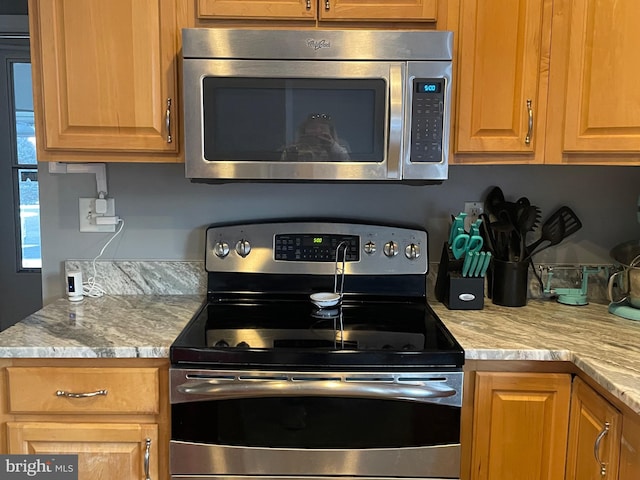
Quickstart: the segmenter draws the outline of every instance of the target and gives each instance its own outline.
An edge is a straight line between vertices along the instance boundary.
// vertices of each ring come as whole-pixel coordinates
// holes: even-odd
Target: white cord
[[[101,257],[108,246],[124,228],[125,222],[121,217],[117,222],[121,224],[119,228],[105,244],[98,255],[92,260],[93,275],[88,278],[86,282],[83,282],[83,295],[93,298],[97,298],[106,294],[106,292],[100,284],[96,282],[97,275],[96,268],[96,261]]]

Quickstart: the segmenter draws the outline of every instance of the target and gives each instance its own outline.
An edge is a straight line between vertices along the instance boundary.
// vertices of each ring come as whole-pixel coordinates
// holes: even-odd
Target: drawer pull
[[[108,392],[104,390],[99,390],[94,392],[82,393],[78,393],[68,392],[61,390],[56,391],[56,396],[62,397],[73,398],[85,398],[99,396],[106,396]]]
[[[145,441],[146,443],[144,458],[144,462],[145,480],[151,480],[150,473],[150,457],[151,439],[147,437]]]

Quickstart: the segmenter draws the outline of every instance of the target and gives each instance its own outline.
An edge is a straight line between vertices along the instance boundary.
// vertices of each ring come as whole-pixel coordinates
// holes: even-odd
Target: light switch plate
[[[80,232],[115,232],[116,225],[97,225],[95,221],[95,198],[79,198],[79,226]],[[112,197],[107,199],[107,211],[103,216],[115,216],[115,201]]]

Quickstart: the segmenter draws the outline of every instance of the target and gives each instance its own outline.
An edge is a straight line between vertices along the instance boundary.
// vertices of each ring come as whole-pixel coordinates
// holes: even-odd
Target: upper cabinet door
[[[437,15],[437,0],[198,0],[197,7],[197,17],[202,19],[213,18],[225,19],[224,18],[300,20],[325,20],[338,21],[347,20],[400,21],[424,21],[435,22]]]
[[[435,22],[437,15],[437,0],[318,0],[319,20],[363,20],[386,21],[426,21]]]
[[[640,17],[640,2],[636,0],[604,0],[572,1],[563,0],[558,2],[558,20],[564,35],[555,39],[552,54],[552,75],[557,68],[558,80],[554,104],[564,107],[557,117],[564,120],[563,138],[561,144],[562,152],[617,152],[640,153],[640,89],[637,84],[640,73],[639,61],[640,29],[637,22]]]
[[[268,19],[315,19],[317,10],[317,0],[198,0],[197,7],[197,17],[202,18],[245,18]]]
[[[73,155],[100,152],[130,152],[129,161],[137,161],[138,152],[177,152],[176,126],[176,17],[174,0],[29,0],[35,106],[39,160],[57,160],[56,154],[63,150],[73,160]]]
[[[456,153],[476,153],[489,152],[521,154],[517,161],[527,163],[541,163],[543,159],[544,131],[547,101],[547,75],[551,33],[551,2],[547,0],[461,0],[458,78],[458,98],[456,140]]]

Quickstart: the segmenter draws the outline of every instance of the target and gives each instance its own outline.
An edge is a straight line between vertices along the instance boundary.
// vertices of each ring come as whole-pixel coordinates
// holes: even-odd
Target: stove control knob
[[[398,253],[398,244],[394,241],[390,241],[385,244],[383,248],[384,254],[388,257],[393,257],[397,255]]]
[[[245,257],[249,254],[251,250],[251,246],[248,240],[242,239],[237,242],[235,249],[238,254],[239,255],[244,258]]]
[[[374,242],[370,241],[364,245],[364,252],[370,255],[375,253],[376,251],[376,246]]]
[[[228,255],[230,250],[229,248],[229,244],[226,242],[222,241],[218,241],[214,246],[214,252],[216,256],[220,258],[224,258]]]
[[[420,246],[416,244],[412,243],[410,243],[405,249],[405,255],[408,259],[413,260],[418,258],[421,254]]]
[[[240,341],[236,346],[237,348],[241,348],[245,349],[249,348],[249,344],[246,342],[244,341]]]
[[[229,347],[229,344],[223,339],[221,339],[214,344],[214,347],[223,348]]]

